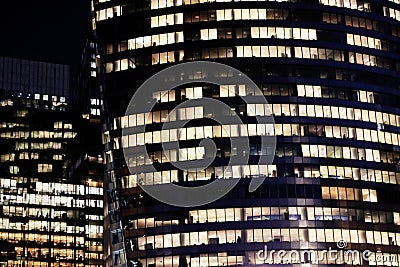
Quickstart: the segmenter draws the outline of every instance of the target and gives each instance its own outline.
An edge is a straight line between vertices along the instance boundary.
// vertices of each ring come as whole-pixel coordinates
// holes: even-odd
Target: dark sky
[[[0,19],[0,55],[7,56],[30,59],[41,60],[71,65],[75,73],[78,68],[85,39],[87,35],[90,24],[90,4],[89,0],[19,0],[17,1],[2,1],[0,8],[1,12]]]

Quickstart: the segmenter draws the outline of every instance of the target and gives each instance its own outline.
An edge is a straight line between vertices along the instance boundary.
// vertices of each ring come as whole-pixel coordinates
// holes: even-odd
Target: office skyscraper
[[[102,266],[102,197],[102,181],[97,177],[102,177],[102,172],[96,172],[96,168],[102,171],[102,157],[90,150],[90,143],[96,140],[92,135],[88,143],[86,135],[90,129],[89,116],[84,118],[80,112],[71,110],[69,67],[64,65],[0,57],[0,199],[0,266],[88,266],[95,267]],[[94,167],[98,163],[100,168]]]
[[[400,181],[399,129],[400,125],[399,63],[400,7],[398,1],[314,0],[283,1],[197,0],[154,0],[120,1],[92,0],[92,6],[95,16],[93,23],[99,45],[98,65],[107,118],[104,132],[106,169],[105,186],[108,192],[107,221],[110,237],[106,246],[107,266],[227,266],[295,263],[274,255],[263,259],[256,253],[267,245],[268,250],[304,252],[310,249],[319,256],[319,264],[378,265],[399,265],[400,217],[398,185]],[[159,102],[146,122],[144,113],[125,117],[125,111],[134,92],[147,78],[171,65],[198,60],[215,61],[237,68],[253,79],[268,100],[275,120],[275,134],[277,138],[276,156],[272,165],[253,164],[266,152],[260,149],[257,137],[267,135],[267,129],[255,124],[255,116],[264,116],[264,110],[239,101],[239,96],[251,96],[255,92],[239,84],[209,85],[185,85],[167,92],[162,88],[154,97]],[[156,163],[160,173],[145,173],[146,179],[162,177],[157,183],[177,182],[191,186],[216,178],[243,178],[262,174],[268,178],[255,192],[248,192],[249,179],[242,179],[236,188],[217,202],[194,208],[179,208],[160,203],[139,189],[136,183],[141,179],[130,174],[127,168],[141,168]],[[170,110],[186,99],[197,99],[211,97],[228,103],[241,117],[250,139],[249,165],[239,167],[245,170],[243,177],[236,177],[235,168],[226,167],[225,161],[235,153],[226,140],[241,134],[237,126],[232,124],[229,132],[205,120],[193,110],[186,110],[188,118],[194,121],[181,129],[163,131],[162,126]],[[218,149],[213,165],[204,171],[182,171],[171,166],[170,161],[195,161],[200,139],[213,137]],[[330,259],[323,253],[327,248],[372,251],[368,262],[359,254],[348,260]],[[125,162],[122,148],[135,149],[145,145],[152,153],[150,162],[138,157]],[[180,151],[162,151],[160,143],[174,142],[180,139]],[[147,123],[147,134],[135,132],[137,127]],[[302,258],[302,263],[315,263],[315,256]],[[131,134],[121,137],[121,129],[130,130]]]

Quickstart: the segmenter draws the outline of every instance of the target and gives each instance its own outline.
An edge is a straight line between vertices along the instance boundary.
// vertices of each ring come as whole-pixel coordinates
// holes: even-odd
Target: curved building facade
[[[108,206],[106,212],[109,240],[105,246],[108,266],[228,266],[273,264],[362,265],[399,265],[400,243],[400,164],[400,111],[399,107],[400,29],[400,5],[398,1],[316,0],[283,1],[175,0],[96,1],[92,3],[94,18],[93,23],[99,43],[98,68],[99,86],[103,94],[106,119],[104,134]],[[175,64],[199,60],[219,62],[233,67],[248,75],[258,86],[267,100],[275,121],[273,130],[277,140],[275,159],[271,164],[258,164],[258,158],[269,153],[259,146],[259,138],[270,134],[268,127],[256,123],[254,117],[267,115],[265,109],[238,101],[238,96],[251,96],[255,92],[238,84],[208,85],[196,84],[175,88],[169,92],[164,89],[153,95],[158,103],[145,122],[145,113],[125,117],[125,110],[133,94],[145,80],[157,72]],[[236,188],[218,201],[195,208],[179,208],[160,203],[142,191],[136,182],[153,178],[154,183],[181,183],[192,187],[217,178],[247,178],[262,174],[267,178],[255,192],[248,191],[250,179],[241,179]],[[185,118],[193,121],[183,128],[162,132],[162,126],[171,110],[182,101],[210,97],[226,102],[244,120],[241,128],[231,124],[229,132],[204,119],[204,112],[196,110],[185,110]],[[183,171],[172,168],[170,161],[176,160],[185,161],[196,160],[205,153],[198,145],[200,139],[212,136],[218,149],[212,165],[204,171]],[[237,177],[237,168],[226,166],[227,159],[236,154],[227,139],[241,135],[244,128],[250,140],[249,163],[241,166],[241,177]],[[135,149],[142,146],[148,146],[150,162],[140,156],[124,161],[123,148]],[[157,163],[158,174],[145,174],[144,178],[130,174],[128,167],[139,167]],[[180,151],[162,151],[159,144],[180,140]],[[137,133],[134,128],[146,124],[147,133]],[[122,129],[132,132],[122,137]]]

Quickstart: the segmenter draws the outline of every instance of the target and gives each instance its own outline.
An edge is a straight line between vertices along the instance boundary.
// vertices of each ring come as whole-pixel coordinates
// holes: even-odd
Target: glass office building
[[[106,122],[103,135],[105,147],[107,200],[106,217],[110,238],[105,246],[106,266],[225,266],[279,264],[296,264],[296,255],[312,254],[299,260],[302,264],[399,265],[400,243],[400,210],[399,206],[400,160],[399,140],[400,126],[399,60],[400,6],[398,1],[358,0],[333,1],[329,0],[266,1],[214,0],[138,0],[134,1],[92,0],[93,24],[99,42],[98,65],[100,86],[105,102]],[[134,91],[148,78],[159,71],[175,64],[198,60],[215,61],[237,68],[253,79],[267,99],[275,120],[274,133],[277,139],[276,155],[273,164],[256,165],[257,159],[265,153],[259,146],[257,137],[267,135],[267,129],[254,124],[254,117],[265,115],[262,110],[236,101],[239,95],[253,95],[252,89],[235,84],[183,86],[167,92],[162,90],[153,96],[159,103],[147,118],[148,134],[135,134],[135,127],[145,124],[145,113],[125,117],[125,110]],[[138,178],[128,172],[128,167],[139,167],[154,163],[160,167],[161,183],[176,182],[189,185],[196,185],[215,178],[243,178],[261,174],[268,178],[255,192],[248,192],[249,179],[241,179],[237,187],[223,198],[211,204],[194,208],[179,208],[160,203],[143,192],[137,185]],[[187,109],[187,117],[195,122],[182,128],[184,133],[177,137],[173,129],[168,133],[162,132],[162,124],[174,106],[186,99],[212,97],[228,103],[241,116],[251,144],[249,164],[240,168],[246,169],[244,177],[235,177],[235,170],[223,164],[235,153],[224,141],[239,134],[235,124],[227,132],[203,120],[203,113]],[[212,135],[219,149],[213,165],[204,171],[183,172],[170,166],[169,159],[196,160],[199,140]],[[125,163],[122,149],[147,146],[152,153],[150,162],[137,158]],[[345,258],[324,256],[324,251],[330,248],[346,252],[351,249],[356,255]],[[159,143],[179,140],[182,146],[179,151],[161,151]],[[293,258],[281,257],[273,253],[257,253],[267,246],[269,252],[283,250]],[[122,129],[129,129],[132,134],[121,137]],[[369,257],[362,256],[366,250]]]
[[[61,266],[65,267],[80,266],[98,267],[103,265],[102,243],[103,239],[103,222],[102,155],[93,151],[90,144],[101,142],[100,138],[94,138],[91,132],[98,135],[99,131],[93,131],[91,126],[95,117],[79,113],[71,110],[70,91],[70,75],[68,66],[51,63],[0,57],[0,266],[17,267]]]

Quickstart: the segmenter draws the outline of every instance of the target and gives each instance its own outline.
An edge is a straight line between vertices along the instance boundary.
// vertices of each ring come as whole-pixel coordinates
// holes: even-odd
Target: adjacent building
[[[106,266],[176,266],[183,267],[295,264],[294,260],[280,258],[276,253],[264,258],[257,253],[267,246],[268,250],[303,253],[310,250],[316,253],[319,265],[399,265],[400,243],[400,210],[398,205],[400,176],[400,110],[398,106],[400,98],[399,65],[400,6],[398,1],[360,1],[300,0],[296,1],[162,0],[118,1],[92,0],[94,15],[93,23],[99,47],[97,65],[106,118],[103,135],[105,150],[107,205],[105,214],[107,236],[105,246]],[[256,164],[259,157],[264,155],[257,137],[267,135],[266,129],[255,124],[255,117],[267,115],[261,110],[239,101],[239,96],[255,94],[252,89],[228,82],[220,86],[199,84],[182,86],[167,92],[165,87],[153,96],[159,101],[145,123],[143,113],[125,117],[125,111],[133,94],[145,80],[157,72],[175,64],[199,60],[215,61],[237,68],[253,79],[267,99],[275,119],[274,133],[278,139],[274,163],[265,166]],[[138,177],[130,174],[128,167],[143,168],[156,163],[160,173],[146,173],[146,180],[161,176],[157,183],[177,182],[191,186],[216,178],[243,178],[261,174],[267,177],[262,186],[252,193],[248,192],[249,179],[242,179],[237,187],[223,198],[211,204],[195,208],[179,208],[160,203],[137,187]],[[249,163],[239,167],[246,170],[244,177],[236,177],[234,169],[227,167],[226,162],[234,153],[227,140],[238,135],[237,125],[231,125],[230,132],[224,132],[221,127],[194,115],[187,115],[194,121],[181,129],[163,133],[162,125],[173,108],[186,99],[212,97],[229,104],[242,117],[251,145]],[[180,161],[194,160],[200,139],[212,136],[218,148],[217,158],[208,170],[183,172],[170,164],[170,158]],[[368,261],[359,253],[350,259],[328,258],[323,251],[329,249],[371,251]],[[125,162],[123,148],[133,149],[145,145],[152,153],[150,162],[137,157]],[[180,140],[180,151],[162,151],[160,144]],[[148,134],[136,133],[136,128],[147,123]],[[315,263],[315,255],[302,258],[301,263]],[[132,133],[122,137],[122,129],[127,129]]]
[[[87,139],[85,130],[89,128],[89,118],[76,110],[72,110],[70,74],[68,66],[58,64],[0,57],[0,153],[1,157],[0,172],[0,244],[0,266],[97,266],[102,266],[102,253],[97,250],[102,242],[102,180],[102,172],[95,172],[98,161],[102,168],[102,156],[96,153],[93,159],[93,149],[90,151],[90,143],[81,143]],[[74,176],[72,171],[80,166],[73,160],[80,155],[88,163]],[[91,138],[94,143],[96,138]]]

